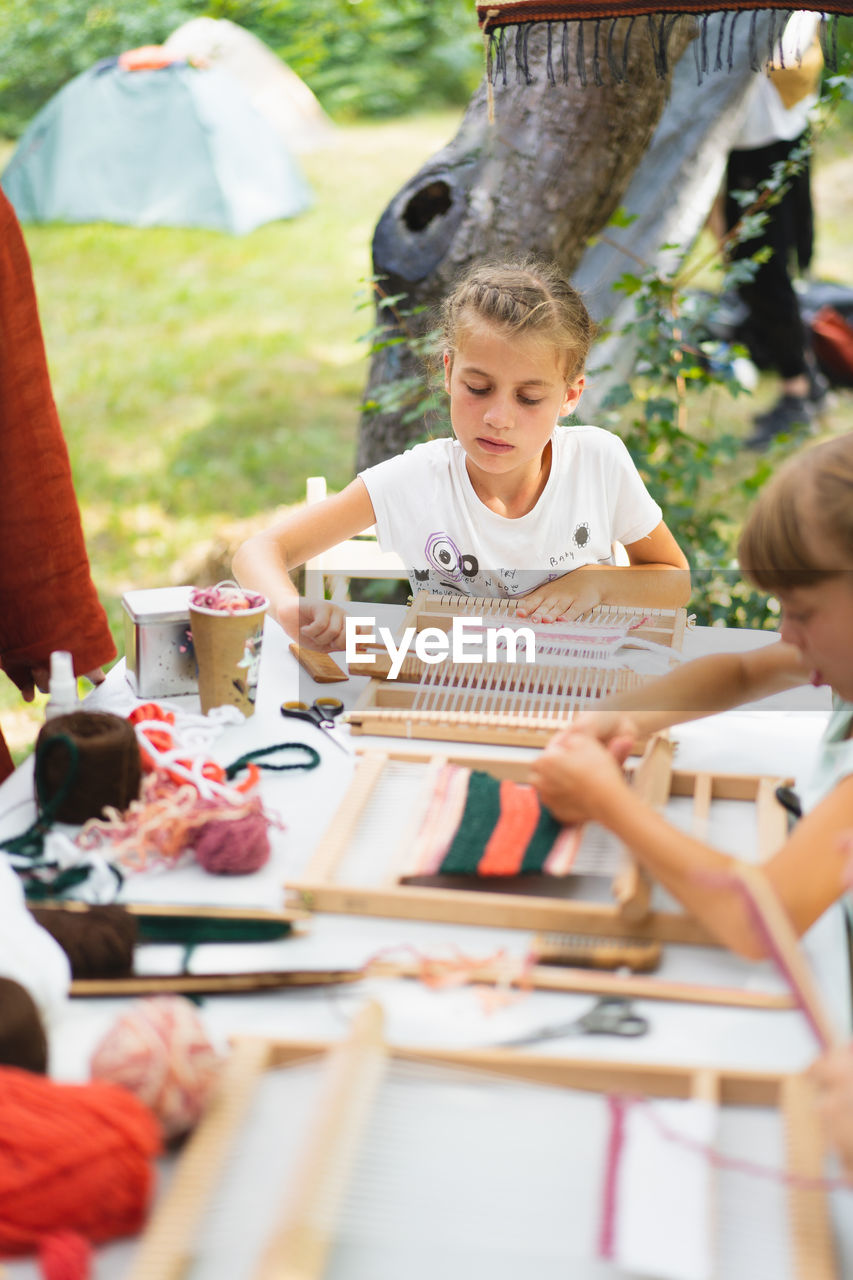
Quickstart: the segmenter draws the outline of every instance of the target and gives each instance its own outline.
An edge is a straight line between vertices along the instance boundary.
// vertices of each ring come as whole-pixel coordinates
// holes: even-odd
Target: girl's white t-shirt
[[[513,520],[494,512],[480,501],[468,476],[465,453],[456,440],[444,438],[422,444],[360,473],[373,503],[378,538],[383,550],[394,550],[407,564],[413,590],[427,590],[439,595],[464,594],[492,597],[517,596],[588,563],[613,563],[613,541],[629,544],[649,535],[663,519],[660,507],[650,496],[623,442],[616,435],[593,426],[556,427],[551,439],[552,460],[549,478],[533,510]]]

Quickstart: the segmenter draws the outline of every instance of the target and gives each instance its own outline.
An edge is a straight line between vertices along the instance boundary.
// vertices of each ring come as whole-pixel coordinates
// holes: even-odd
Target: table
[[[283,817],[285,830],[271,832],[273,852],[269,865],[252,877],[211,878],[195,865],[166,873],[146,873],[128,880],[123,896],[141,901],[190,901],[280,907],[283,879],[299,875],[351,773],[354,757],[323,741],[320,733],[301,721],[283,721],[278,709],[283,699],[334,692],[352,706],[365,682],[359,677],[337,686],[316,686],[294,662],[281,629],[267,621],[255,716],[223,732],[211,752],[224,765],[251,748],[285,740],[304,741],[322,752],[322,766],[310,774],[264,775],[263,800]],[[453,1047],[489,1044],[543,1023],[574,1016],[589,1007],[589,996],[537,992],[488,1016],[477,991],[469,987],[435,992],[413,982],[375,979],[340,989],[208,998],[204,1018],[213,1040],[223,1045],[233,1033],[337,1039],[352,1012],[368,997],[382,1001],[390,1042]],[[816,1047],[802,1017],[794,1011],[762,1011],[645,1001],[636,1007],[651,1020],[651,1034],[634,1043],[606,1039],[594,1045],[595,1057],[783,1071],[799,1071],[813,1059]],[[803,689],[675,729],[676,767],[799,775],[821,733],[830,704],[827,690]],[[522,931],[343,916],[317,916],[304,937],[239,949],[251,967],[327,967],[359,964],[382,948],[406,945],[427,953],[453,944],[472,957],[502,950],[521,957],[531,938]],[[52,1033],[52,1073],[63,1079],[86,1079],[90,1050],[126,1001],[71,1001]],[[769,965],[749,963],[717,949],[668,946],[659,977],[775,991],[783,988]],[[850,987],[842,912],[833,907],[803,940],[832,1017],[842,1030],[850,1029]],[[21,831],[32,818],[31,767],[28,763],[0,788],[0,835]],[[736,650],[772,642],[770,633],[690,628],[684,650],[691,657],[718,650]],[[136,703],[118,663],[105,684],[88,696],[86,708],[127,713]],[[230,949],[204,947],[195,956],[194,967],[220,969],[234,963]],[[547,1045],[547,1052],[589,1057],[589,1044],[573,1040]],[[400,608],[351,606],[390,625],[402,616]],[[151,969],[178,960],[164,948],[145,948]],[[343,728],[334,730],[354,745],[387,745],[387,740],[351,737]],[[196,710],[195,698],[161,699],[161,703]],[[471,746],[470,753],[500,755],[507,748]],[[14,1265],[9,1276],[30,1276],[25,1264]],[[845,1256],[853,1263],[853,1240],[844,1240]]]

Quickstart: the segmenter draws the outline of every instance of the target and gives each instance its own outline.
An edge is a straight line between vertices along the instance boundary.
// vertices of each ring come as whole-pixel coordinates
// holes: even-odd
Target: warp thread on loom
[[[144,1222],[154,1187],[153,1161],[162,1147],[157,1121],[150,1111],[127,1091],[109,1083],[68,1084],[15,1068],[0,1069],[0,1258],[35,1252],[46,1238],[59,1231],[74,1231],[95,1244],[139,1232]]]
[[[183,996],[154,996],[138,1001],[114,1023],[95,1049],[90,1064],[93,1078],[120,1085],[131,1093],[157,1117],[164,1138],[168,1143],[180,1138],[192,1129],[201,1117],[218,1080],[222,1060],[210,1042],[203,1024],[193,1004]]]
[[[541,804],[533,786],[506,779],[500,780],[483,771],[448,765],[441,771],[416,844],[414,876],[437,875],[496,877],[568,873],[579,842],[579,829],[562,827]]]

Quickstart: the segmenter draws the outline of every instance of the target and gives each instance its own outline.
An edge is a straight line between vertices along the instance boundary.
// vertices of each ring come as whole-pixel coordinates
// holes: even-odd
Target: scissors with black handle
[[[623,1037],[636,1037],[646,1034],[649,1029],[649,1020],[635,1012],[630,1001],[624,997],[606,996],[601,998],[584,1014],[570,1021],[548,1025],[500,1043],[499,1047],[518,1047],[559,1038],[583,1035],[611,1035]]]
[[[348,748],[332,731],[335,727],[335,719],[344,711],[344,704],[340,699],[329,697],[319,697],[310,704],[303,701],[285,701],[281,706],[281,714],[286,717],[298,718],[312,724],[322,731],[345,752],[349,754]]]

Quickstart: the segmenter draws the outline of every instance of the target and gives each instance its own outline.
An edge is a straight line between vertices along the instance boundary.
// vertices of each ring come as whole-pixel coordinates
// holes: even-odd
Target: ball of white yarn
[[[71,980],[70,966],[66,954],[50,934],[37,923],[27,908],[20,880],[4,856],[0,853],[0,976],[12,979],[28,990],[48,1026],[58,1018],[66,1002]]]

